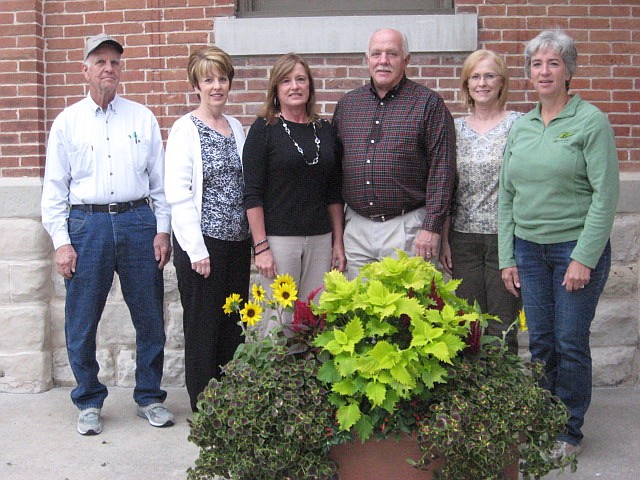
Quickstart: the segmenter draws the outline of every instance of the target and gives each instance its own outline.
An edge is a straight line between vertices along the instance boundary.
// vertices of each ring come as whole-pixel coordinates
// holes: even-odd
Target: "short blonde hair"
[[[464,61],[461,74],[461,85],[460,89],[463,103],[471,109],[475,108],[475,102],[469,92],[469,80],[471,73],[478,63],[486,59],[490,59],[494,61],[498,70],[497,74],[501,76],[503,80],[503,84],[499,93],[498,102],[500,108],[504,107],[507,101],[509,90],[509,75],[506,63],[501,57],[491,50],[479,49],[469,55]]]
[[[274,124],[281,109],[277,94],[278,85],[282,79],[292,71],[298,64],[302,65],[309,80],[309,97],[306,103],[306,112],[311,122],[317,122],[319,117],[315,110],[315,90],[314,81],[308,64],[300,55],[293,53],[288,53],[281,56],[275,63],[271,70],[270,75],[266,100],[260,116],[266,119],[268,124]]]
[[[235,72],[232,63],[231,57],[221,49],[215,46],[210,46],[197,50],[191,54],[188,61],[187,72],[189,81],[193,88],[197,88],[199,80],[210,74],[214,69],[227,76],[231,85]]]

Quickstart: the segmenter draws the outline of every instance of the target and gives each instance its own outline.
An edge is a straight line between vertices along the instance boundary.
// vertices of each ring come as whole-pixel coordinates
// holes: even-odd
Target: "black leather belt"
[[[366,217],[372,221],[377,222],[384,222],[405,214],[409,213],[419,208],[423,207],[423,205],[421,205],[411,208],[403,209],[398,212],[390,214],[380,214],[370,215]]]
[[[138,200],[128,202],[104,204],[79,204],[70,206],[72,210],[79,210],[91,213],[108,213],[113,214],[122,213],[149,203],[146,197]]]

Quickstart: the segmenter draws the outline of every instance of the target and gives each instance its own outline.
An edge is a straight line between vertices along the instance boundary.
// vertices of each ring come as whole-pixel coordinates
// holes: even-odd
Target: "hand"
[[[271,250],[267,250],[254,257],[254,263],[259,272],[263,277],[268,278],[274,278],[277,274],[277,270],[274,258]]]
[[[161,271],[169,261],[171,254],[170,234],[161,232],[156,234],[153,243],[155,258],[158,263],[158,267]]]
[[[54,259],[55,261],[57,272],[66,279],[70,279],[75,272],[77,260],[77,254],[74,248],[71,244],[61,245],[56,251]]]
[[[440,238],[440,234],[425,230],[420,230],[414,242],[414,252],[416,256],[419,256],[429,261],[433,261],[437,257],[439,248]]]
[[[210,262],[210,258],[206,256],[206,258],[191,264],[193,270],[204,277],[204,278],[208,278],[211,272]]]
[[[333,244],[332,253],[332,259],[331,268],[337,270],[341,272],[345,272],[346,270],[347,262],[344,250],[344,246],[341,242],[337,242]]]
[[[566,288],[567,292],[577,291],[585,287],[589,283],[590,279],[591,269],[588,267],[574,260],[572,260],[569,265],[565,274],[562,285]]]
[[[516,297],[520,297],[520,284],[519,275],[517,267],[508,267],[501,270],[501,276],[507,291]]]
[[[453,265],[452,260],[450,244],[447,242],[442,242],[440,250],[440,254],[439,259],[441,264],[443,268],[449,275],[453,275],[452,270]]]

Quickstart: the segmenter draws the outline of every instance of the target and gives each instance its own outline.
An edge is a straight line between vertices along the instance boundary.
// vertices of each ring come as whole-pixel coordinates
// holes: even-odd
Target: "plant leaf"
[[[361,417],[361,412],[358,404],[352,402],[342,407],[338,408],[336,415],[339,425],[342,430],[347,431],[351,429]]]
[[[365,393],[367,397],[370,401],[374,407],[379,406],[383,403],[386,397],[386,393],[387,389],[385,385],[374,381],[372,381],[367,385],[365,389]]]

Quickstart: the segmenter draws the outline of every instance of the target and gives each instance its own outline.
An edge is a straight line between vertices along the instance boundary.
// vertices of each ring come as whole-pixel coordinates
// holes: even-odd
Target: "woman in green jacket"
[[[573,39],[561,31],[544,31],[525,47],[525,70],[539,96],[539,102],[533,110],[515,123],[510,132],[501,173],[499,196],[499,254],[501,274],[507,290],[518,297],[521,293],[528,325],[532,358],[545,361],[546,387],[566,404],[571,414],[565,433],[559,437],[552,455],[557,460],[579,452],[585,413],[590,403],[592,367],[589,344],[590,326],[610,269],[611,253],[609,240],[619,194],[618,162],[613,132],[605,114],[575,94],[569,95],[569,84],[576,70],[577,52]]]

